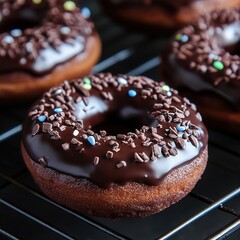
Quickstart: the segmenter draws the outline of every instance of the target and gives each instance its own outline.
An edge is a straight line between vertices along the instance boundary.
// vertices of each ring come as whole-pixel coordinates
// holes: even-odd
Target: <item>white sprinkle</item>
[[[6,35],[2,40],[4,42],[8,44],[10,44],[14,42],[14,38],[11,36],[10,35]]]
[[[15,29],[11,30],[10,34],[14,37],[20,37],[22,34],[22,30],[20,29]]]
[[[65,35],[69,34],[71,31],[71,29],[69,27],[65,26],[63,27],[61,27],[60,32]]]
[[[117,78],[118,83],[122,85],[126,85],[128,83],[127,80],[121,77]]]
[[[55,91],[55,95],[58,95],[62,93],[62,89],[58,89]]]
[[[216,55],[216,54],[212,52],[212,53],[209,54],[209,58],[214,59],[218,59],[218,55]]]
[[[25,46],[27,51],[28,52],[30,52],[28,53],[32,52],[33,47],[32,44],[33,43],[28,42],[28,44],[27,42]]]
[[[78,136],[79,132],[78,130],[74,130],[73,134],[74,136]]]
[[[19,64],[23,64],[21,65],[26,64],[27,60],[25,58],[21,58],[19,62],[21,63]]]

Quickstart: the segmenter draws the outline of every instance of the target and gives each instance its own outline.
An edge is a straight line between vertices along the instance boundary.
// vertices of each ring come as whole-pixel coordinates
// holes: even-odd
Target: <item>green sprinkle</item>
[[[85,77],[83,78],[84,84],[89,84],[90,85],[91,84],[91,80],[89,78]]]
[[[163,91],[169,92],[170,91],[170,87],[167,85],[163,85],[162,88]]]
[[[220,61],[214,61],[212,64],[215,69],[219,70],[223,70],[224,68],[224,66],[222,62]]]
[[[178,34],[175,36],[175,40],[180,41],[182,37],[182,34]]]
[[[63,5],[64,9],[68,11],[73,11],[76,7],[76,3],[72,1],[66,1]]]
[[[41,4],[42,2],[42,0],[33,0],[31,1],[35,4]]]
[[[92,89],[92,86],[89,84],[83,84],[82,88],[83,86],[83,90],[84,89],[88,91]]]

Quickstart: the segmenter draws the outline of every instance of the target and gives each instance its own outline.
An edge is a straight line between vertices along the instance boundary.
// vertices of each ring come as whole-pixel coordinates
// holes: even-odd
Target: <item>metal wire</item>
[[[20,132],[22,129],[22,125],[20,124],[21,125],[17,125],[17,126],[12,128],[4,133],[0,135],[0,143],[5,140]]]
[[[73,240],[75,239],[71,237],[62,232],[55,228],[51,226],[39,219],[33,216],[18,208],[10,203],[5,201],[2,199],[0,199],[0,203],[1,203],[6,206],[21,214],[34,221],[40,224],[54,232],[63,237],[67,239],[68,240]]]
[[[240,229],[240,219],[236,220],[238,221],[235,221],[231,224],[226,227],[225,227],[215,235],[207,239],[210,240],[219,240],[224,238],[228,236],[233,233],[239,229]]]
[[[96,228],[117,239],[122,240],[129,240],[129,238],[118,233],[104,226],[97,222],[82,215],[78,214],[73,211],[58,204],[42,195],[28,187],[9,177],[1,173],[0,172],[0,177],[10,182],[14,185],[22,189],[35,196],[64,211],[70,214],[88,224]]]
[[[220,199],[216,202],[212,204],[208,207],[196,214],[189,219],[184,222],[169,232],[163,236],[159,238],[156,239],[158,240],[165,240],[172,236],[181,230],[185,227],[186,227],[190,224],[202,217],[212,210],[215,209],[225,202],[238,195],[239,193],[240,195],[240,187],[230,193],[226,195],[222,198]]]
[[[6,236],[12,240],[19,240],[19,238],[17,238],[11,234],[7,232],[0,228],[0,233],[1,233]]]

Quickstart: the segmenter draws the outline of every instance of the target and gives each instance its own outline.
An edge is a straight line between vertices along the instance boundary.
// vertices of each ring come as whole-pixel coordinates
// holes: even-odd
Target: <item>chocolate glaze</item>
[[[207,91],[213,92],[229,103],[235,110],[240,111],[240,97],[239,93],[240,89],[240,58],[239,53],[240,45],[240,10],[222,11],[217,11],[213,12],[209,15],[200,18],[198,22],[179,31],[172,42],[170,47],[166,50],[163,56],[162,72],[165,77],[177,83],[185,86],[196,92]],[[223,64],[223,69],[216,69],[213,65],[214,61],[217,61]]]
[[[106,3],[109,2],[113,5],[116,5],[120,7],[125,6],[127,6],[142,5],[146,7],[149,6],[161,6],[161,8],[163,8],[167,11],[171,12],[175,12],[179,10],[181,8],[185,6],[187,6],[193,3],[194,2],[201,1],[205,1],[203,0],[177,0],[179,1],[173,0],[130,0],[132,1],[126,0],[104,0]]]
[[[65,0],[55,0],[41,1],[37,4],[31,0],[17,1],[1,1],[0,6],[0,72],[5,73],[13,71],[25,71],[37,75],[42,75],[51,71],[55,66],[75,57],[84,52],[87,39],[94,32],[92,24],[83,17],[80,12],[80,8],[76,5],[64,7]]]
[[[198,157],[207,144],[208,135],[194,104],[190,103],[186,98],[182,98],[178,95],[176,90],[170,88],[162,82],[158,83],[144,77],[131,77],[120,75],[116,77],[109,74],[101,74],[87,78],[76,80],[70,83],[66,82],[59,87],[53,88],[42,97],[32,108],[23,126],[22,141],[25,148],[32,160],[41,164],[45,159],[46,167],[80,178],[86,178],[100,187],[110,187],[113,183],[124,184],[128,182],[137,182],[152,185],[159,185],[164,176],[173,169]],[[130,122],[131,126],[122,125]],[[113,124],[109,126],[112,120]],[[61,111],[56,113],[53,111]]]

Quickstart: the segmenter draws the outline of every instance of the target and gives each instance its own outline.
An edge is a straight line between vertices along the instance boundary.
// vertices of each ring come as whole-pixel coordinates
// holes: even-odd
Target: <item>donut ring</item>
[[[195,24],[187,26],[178,32],[172,42],[170,47],[163,56],[162,73],[165,79],[171,80],[175,87],[181,88],[188,97],[198,103],[201,112],[212,127],[221,129],[223,131],[229,131],[233,133],[240,133],[240,97],[239,93],[240,87],[240,57],[239,53],[240,45],[240,9],[236,9],[229,11],[224,10],[213,12],[200,18]],[[219,120],[216,125],[216,118]],[[188,91],[190,88],[193,92]]]
[[[92,24],[82,15],[80,9],[74,1],[59,0],[32,0],[12,1],[1,1],[0,6],[0,49],[0,71],[1,75],[0,82],[0,98],[5,103],[10,101],[30,99],[39,95],[51,87],[64,81],[64,80],[86,75],[91,69],[96,62],[100,54],[101,45],[98,35],[95,31]]]
[[[220,0],[202,0],[200,1],[194,0],[131,0],[101,0],[105,9],[109,14],[118,19],[123,21],[129,25],[130,24],[141,26],[141,30],[143,26],[152,29],[166,28],[175,29],[185,25],[191,23],[198,18],[201,14],[212,11],[218,9],[231,9],[239,6],[239,0],[230,0],[226,1]]]
[[[201,120],[200,114],[196,112],[195,105],[177,95],[177,91],[164,84],[155,82],[145,77],[131,77],[120,75],[116,77],[109,74],[101,74],[65,83],[59,87],[53,88],[42,97],[33,107],[30,111],[23,128],[22,143],[22,149],[23,157],[33,177],[44,193],[56,201],[78,211],[106,217],[143,217],[160,211],[176,202],[189,193],[201,176],[205,168],[207,160],[207,142],[208,134]]]

